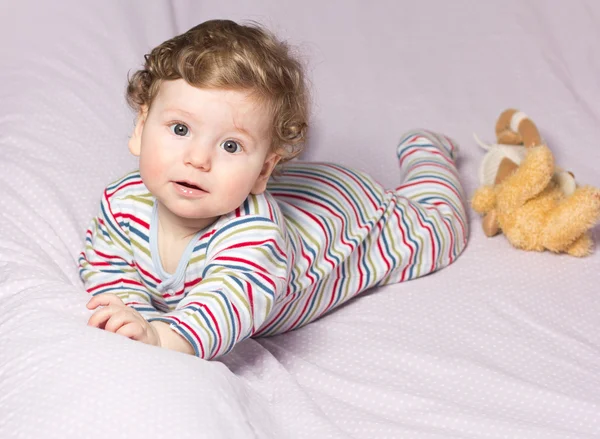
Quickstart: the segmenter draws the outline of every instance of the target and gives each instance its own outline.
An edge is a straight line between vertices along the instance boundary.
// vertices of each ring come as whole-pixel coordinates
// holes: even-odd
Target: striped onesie
[[[241,206],[196,234],[185,250],[176,271],[170,274],[163,269],[158,253],[156,204],[136,171],[107,186],[103,194],[100,211],[87,232],[85,248],[79,259],[81,277],[89,294],[115,293],[127,305],[136,309],[149,321],[165,321],[192,345],[197,356],[210,359],[227,353],[239,342],[249,337],[274,335],[305,325],[369,288],[407,280],[428,274],[453,262],[465,247],[468,235],[463,193],[454,163],[456,148],[449,138],[428,131],[412,131],[404,136],[397,149],[399,164],[405,177],[402,186],[387,191],[366,174],[334,164],[293,161],[285,164],[280,174],[271,178],[265,194],[249,196]]]

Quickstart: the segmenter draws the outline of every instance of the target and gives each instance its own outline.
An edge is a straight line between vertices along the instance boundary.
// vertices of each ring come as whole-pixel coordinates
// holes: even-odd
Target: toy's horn
[[[501,114],[496,124],[496,134],[499,144],[523,145],[527,147],[536,146],[541,144],[541,137],[535,124],[530,120],[526,114],[514,109],[508,109]]]

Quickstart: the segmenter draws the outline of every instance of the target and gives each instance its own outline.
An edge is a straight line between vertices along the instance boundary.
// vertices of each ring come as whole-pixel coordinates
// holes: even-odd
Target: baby
[[[405,183],[387,191],[366,174],[337,164],[289,161],[300,153],[307,129],[307,95],[302,68],[285,44],[260,27],[213,19],[159,45],[146,56],[144,68],[131,76],[127,91],[128,101],[137,113],[137,121],[129,142],[129,151],[139,158],[139,168],[109,185],[103,193],[99,213],[87,231],[85,248],[79,259],[81,276],[91,297],[87,307],[95,311],[87,324],[142,342],[211,359],[225,354],[245,338],[272,335],[299,328],[370,288],[424,276],[453,262],[467,244],[467,228],[463,193],[454,163],[457,145],[448,138],[432,132],[412,131],[402,136],[396,152]]]

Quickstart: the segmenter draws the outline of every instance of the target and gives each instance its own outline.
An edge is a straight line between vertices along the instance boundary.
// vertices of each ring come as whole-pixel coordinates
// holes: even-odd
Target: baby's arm
[[[159,313],[151,304],[151,296],[143,284],[135,267],[131,245],[127,230],[129,221],[126,216],[120,214],[105,190],[101,203],[99,215],[94,219],[86,234],[85,247],[79,258],[79,270],[86,289],[93,296],[106,293],[115,294],[125,304],[147,317]]]
[[[189,354],[195,354],[192,346],[181,336],[169,328],[169,324],[159,321],[149,322],[136,310],[126,305],[115,294],[105,293],[93,297],[87,304],[88,309],[97,310],[90,318],[88,324],[129,338],[141,342]]]
[[[168,323],[161,321],[153,321],[149,323],[157,332],[159,339],[159,345],[164,348],[188,354],[195,355],[195,352],[191,344],[182,336],[171,328]]]
[[[184,337],[194,350],[195,355],[209,360],[229,352],[236,344],[252,335],[268,317],[277,297],[285,292],[287,286],[288,266],[285,241],[279,227],[269,219],[253,216],[247,216],[234,219],[216,232],[208,245],[206,263],[202,276],[203,280],[181,300],[176,310],[150,319],[151,323],[164,322],[177,337]]]

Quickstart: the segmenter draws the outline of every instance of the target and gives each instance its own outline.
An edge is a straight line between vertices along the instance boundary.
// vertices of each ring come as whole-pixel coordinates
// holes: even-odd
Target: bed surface
[[[471,232],[468,248],[453,265],[428,277],[371,291],[301,330],[271,338],[245,341],[219,361],[210,362],[134,342],[87,326],[87,296],[78,278],[76,261],[89,220],[96,212],[103,186],[137,166],[126,145],[134,119],[123,98],[127,73],[136,70],[151,47],[211,17],[259,21],[298,48],[307,64],[314,102],[312,129],[304,160],[332,160],[368,171],[387,187],[397,185],[400,177],[394,156],[395,146],[403,131],[421,126],[448,134],[461,144],[459,170],[468,195],[477,187],[477,169],[484,152],[472,140],[472,132],[491,142],[496,119],[503,109],[515,106],[530,115],[554,152],[559,165],[573,172],[579,182],[600,187],[600,3],[589,1],[554,2],[538,1],[381,1],[230,2],[160,1],[48,2],[26,0],[0,4],[0,317],[0,438],[208,437],[213,438],[600,438],[600,251],[585,259],[517,251],[502,237],[485,238],[478,217],[470,210]],[[599,227],[594,228],[594,239],[600,241]]]

